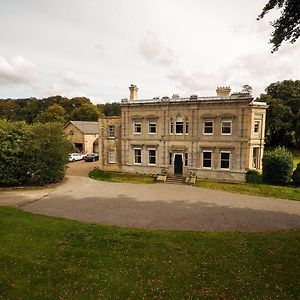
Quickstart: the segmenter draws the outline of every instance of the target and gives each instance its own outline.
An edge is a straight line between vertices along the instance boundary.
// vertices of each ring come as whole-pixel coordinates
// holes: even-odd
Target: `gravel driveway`
[[[248,231],[294,229],[300,229],[300,202],[237,194],[182,185],[154,184],[133,184],[102,182],[93,180],[87,177],[77,176],[69,176],[65,183],[60,185],[55,188],[33,198],[27,204],[22,201],[20,207],[26,211],[42,214],[95,223],[131,227],[151,229],[193,230],[200,231]],[[0,204],[6,196],[3,191],[0,195]],[[13,195],[9,196],[13,199]]]

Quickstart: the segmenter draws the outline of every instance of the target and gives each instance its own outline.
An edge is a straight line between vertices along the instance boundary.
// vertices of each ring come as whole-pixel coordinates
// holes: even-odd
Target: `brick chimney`
[[[231,88],[228,86],[224,86],[226,87],[217,87],[216,92],[218,97],[225,97],[230,96]]]
[[[137,99],[137,95],[138,89],[136,85],[132,84],[131,84],[129,88],[130,92],[130,101],[138,100]]]

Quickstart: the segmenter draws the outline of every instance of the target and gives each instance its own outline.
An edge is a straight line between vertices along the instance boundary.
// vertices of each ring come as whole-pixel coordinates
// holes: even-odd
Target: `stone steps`
[[[164,183],[171,184],[186,184],[185,182],[186,178],[185,177],[177,176],[173,176],[169,177],[168,175],[166,182]]]

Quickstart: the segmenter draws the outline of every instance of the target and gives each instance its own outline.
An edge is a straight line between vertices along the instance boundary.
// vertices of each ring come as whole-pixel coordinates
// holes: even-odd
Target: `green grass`
[[[293,164],[294,170],[296,168],[298,163],[300,163],[300,157],[293,157]]]
[[[195,186],[205,188],[219,190],[236,193],[251,195],[263,196],[279,198],[283,199],[296,200],[300,201],[300,188],[284,186],[276,186],[264,184],[237,183],[230,183],[213,181],[203,180],[197,180]]]
[[[13,208],[0,207],[0,299],[197,299],[201,298],[222,299],[300,299],[300,233],[295,231],[264,233],[208,233],[136,230],[101,226],[30,214]]]
[[[152,176],[150,176],[138,174],[122,173],[114,172],[103,171],[98,169],[95,169],[89,173],[89,176],[93,179],[99,180],[102,181],[121,182],[128,183],[154,183],[156,178]]]

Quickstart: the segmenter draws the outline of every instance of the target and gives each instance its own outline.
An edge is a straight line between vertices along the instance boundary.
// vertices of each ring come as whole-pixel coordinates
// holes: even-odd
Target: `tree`
[[[295,132],[296,144],[297,148],[300,148],[300,109],[297,115],[296,126]]]
[[[46,123],[55,122],[64,124],[66,120],[65,119],[65,109],[58,104],[55,104],[51,106],[43,112],[42,112],[36,117],[35,122]]]
[[[71,120],[78,121],[97,121],[101,113],[97,106],[95,106],[92,104],[83,104],[83,105],[77,108],[71,113],[70,118]]]
[[[121,110],[120,103],[116,102],[114,102],[112,103],[98,104],[98,106],[105,116],[120,116],[121,114]]]
[[[272,51],[273,52],[277,51],[281,45],[284,40],[293,44],[299,38],[300,34],[300,0],[269,0],[263,9],[261,14],[258,16],[258,20],[261,20],[270,10],[277,9],[281,9],[281,15],[276,21],[271,23],[274,29],[272,33],[270,42],[273,46]]]
[[[244,85],[241,92],[245,94],[253,95],[252,94],[252,92],[253,90],[251,86],[246,84],[247,85]]]

